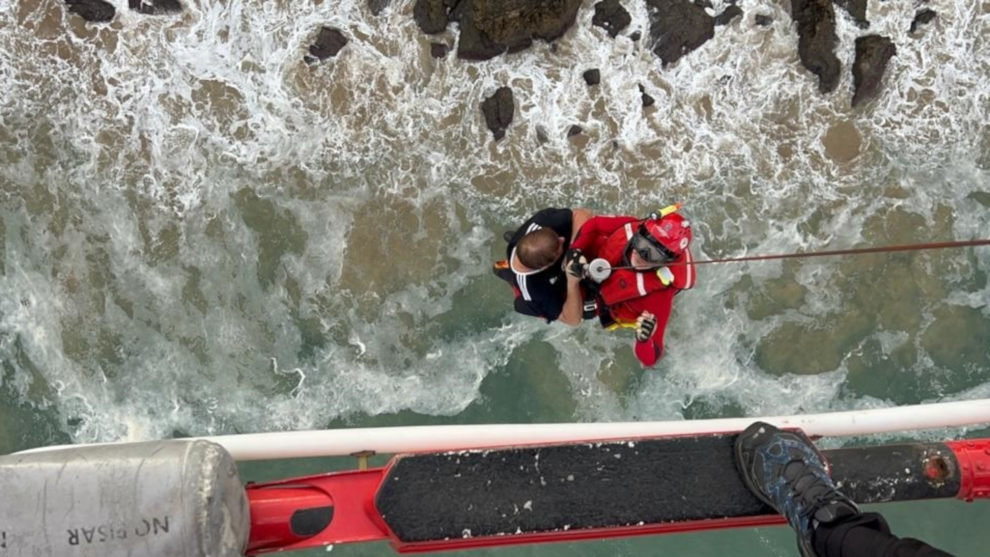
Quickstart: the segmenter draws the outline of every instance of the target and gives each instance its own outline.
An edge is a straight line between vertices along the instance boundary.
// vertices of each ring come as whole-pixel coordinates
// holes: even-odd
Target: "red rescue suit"
[[[597,297],[602,325],[606,327],[634,327],[637,319],[644,310],[656,316],[657,324],[650,338],[643,342],[635,342],[634,351],[640,362],[647,367],[654,365],[663,354],[663,337],[672,308],[673,297],[677,292],[693,287],[696,277],[692,253],[686,247],[680,257],[667,267],[673,275],[673,281],[667,286],[659,278],[656,269],[635,270],[613,268],[629,265],[626,251],[630,241],[644,220],[633,217],[617,216],[599,216],[592,218],[584,224],[571,247],[582,251],[589,261],[596,258],[604,258],[613,267],[611,275],[597,287]]]

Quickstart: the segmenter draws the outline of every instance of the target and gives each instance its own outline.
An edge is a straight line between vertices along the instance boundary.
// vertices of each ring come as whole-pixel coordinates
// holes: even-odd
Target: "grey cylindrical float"
[[[232,457],[221,446],[207,441],[171,441],[74,447],[49,451],[15,454],[0,457],[0,556],[26,556],[107,557],[128,556],[171,557],[242,556],[249,535],[250,521],[247,498]]]

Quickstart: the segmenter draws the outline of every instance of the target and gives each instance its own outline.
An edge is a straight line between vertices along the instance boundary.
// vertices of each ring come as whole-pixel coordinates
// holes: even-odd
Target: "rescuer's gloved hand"
[[[656,327],[657,321],[654,315],[645,311],[637,318],[636,324],[635,335],[637,342],[645,342],[650,339]]]
[[[573,277],[580,279],[585,277],[588,264],[587,258],[585,257],[580,249],[572,249],[567,252],[565,258],[564,267],[567,274]]]

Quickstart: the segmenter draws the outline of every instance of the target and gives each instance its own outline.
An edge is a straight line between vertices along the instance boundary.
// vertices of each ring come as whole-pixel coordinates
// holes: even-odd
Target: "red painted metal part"
[[[401,553],[413,553],[447,550],[459,550],[510,545],[602,539],[643,535],[680,533],[743,527],[752,527],[785,524],[783,518],[777,515],[753,516],[617,527],[559,531],[530,534],[467,538],[411,543],[402,543],[389,528],[375,507],[375,497],[394,459],[387,466],[368,470],[338,472],[246,486],[251,512],[251,526],[248,556],[277,551],[288,551],[337,544],[389,540],[394,549]],[[945,442],[957,458],[960,477],[960,488],[957,498],[969,501],[979,498],[990,498],[990,439]],[[330,505],[334,508],[332,520],[327,527],[315,535],[303,536],[293,531],[289,523],[295,511]],[[934,480],[951,469],[937,459],[926,464],[925,474]]]
[[[248,550],[261,551],[271,548],[277,548],[307,539],[306,535],[294,532],[291,526],[291,520],[295,513],[302,510],[333,506],[333,501],[331,495],[317,488],[306,486],[288,486],[249,490],[251,515],[251,543]]]
[[[247,486],[247,493],[250,507],[251,525],[247,555],[254,555],[274,551],[286,551],[344,543],[367,542],[387,539],[389,535],[380,516],[374,507],[374,497],[382,481],[386,467],[366,470],[341,472],[303,477]],[[333,517],[328,527],[315,535],[304,537],[293,532],[288,522],[296,510],[324,506],[333,505]]]
[[[961,480],[960,491],[957,497],[969,502],[979,498],[990,498],[990,439],[982,439],[978,440],[952,441],[946,443],[954,453],[959,464]]]

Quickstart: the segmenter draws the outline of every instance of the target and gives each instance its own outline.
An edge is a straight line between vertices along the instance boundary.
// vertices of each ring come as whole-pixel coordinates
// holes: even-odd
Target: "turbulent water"
[[[837,9],[841,79],[838,90],[825,96],[799,60],[787,3],[742,2],[746,14],[668,69],[631,32],[649,30],[645,4],[625,2],[634,22],[615,40],[593,25],[590,1],[561,40],[483,62],[431,58],[429,42],[455,43],[455,26],[438,38],[423,35],[412,20],[412,1],[395,1],[376,18],[362,0],[322,2],[190,1],[179,15],[149,17],[129,11],[122,0],[112,24],[88,25],[54,0],[0,1],[0,247],[0,347],[3,359],[0,420],[16,425],[0,436],[0,450],[67,439],[77,442],[322,427],[391,415],[457,421],[481,405],[500,421],[665,419],[819,411],[990,396],[990,252],[985,248],[704,266],[696,289],[679,297],[667,336],[668,353],[656,370],[640,371],[624,334],[546,324],[512,314],[510,289],[490,275],[490,262],[503,253],[502,233],[545,206],[584,206],[600,213],[643,214],[679,200],[695,226],[697,257],[708,258],[990,237],[990,14],[987,2],[948,0],[937,4],[938,20],[917,34],[907,33],[916,7],[904,2],[871,2],[869,31],[889,36],[897,46],[877,101],[851,109],[853,40],[866,32]],[[493,142],[478,105],[505,84],[515,90],[516,114],[504,140]],[[336,57],[310,67],[302,57],[322,25],[339,28],[350,41]],[[522,397],[532,402],[530,415],[501,411]],[[600,67],[602,84],[588,88],[580,74]],[[774,17],[769,28],[752,24],[756,13]],[[657,102],[644,110],[639,85]],[[574,123],[585,132],[568,138]]]

